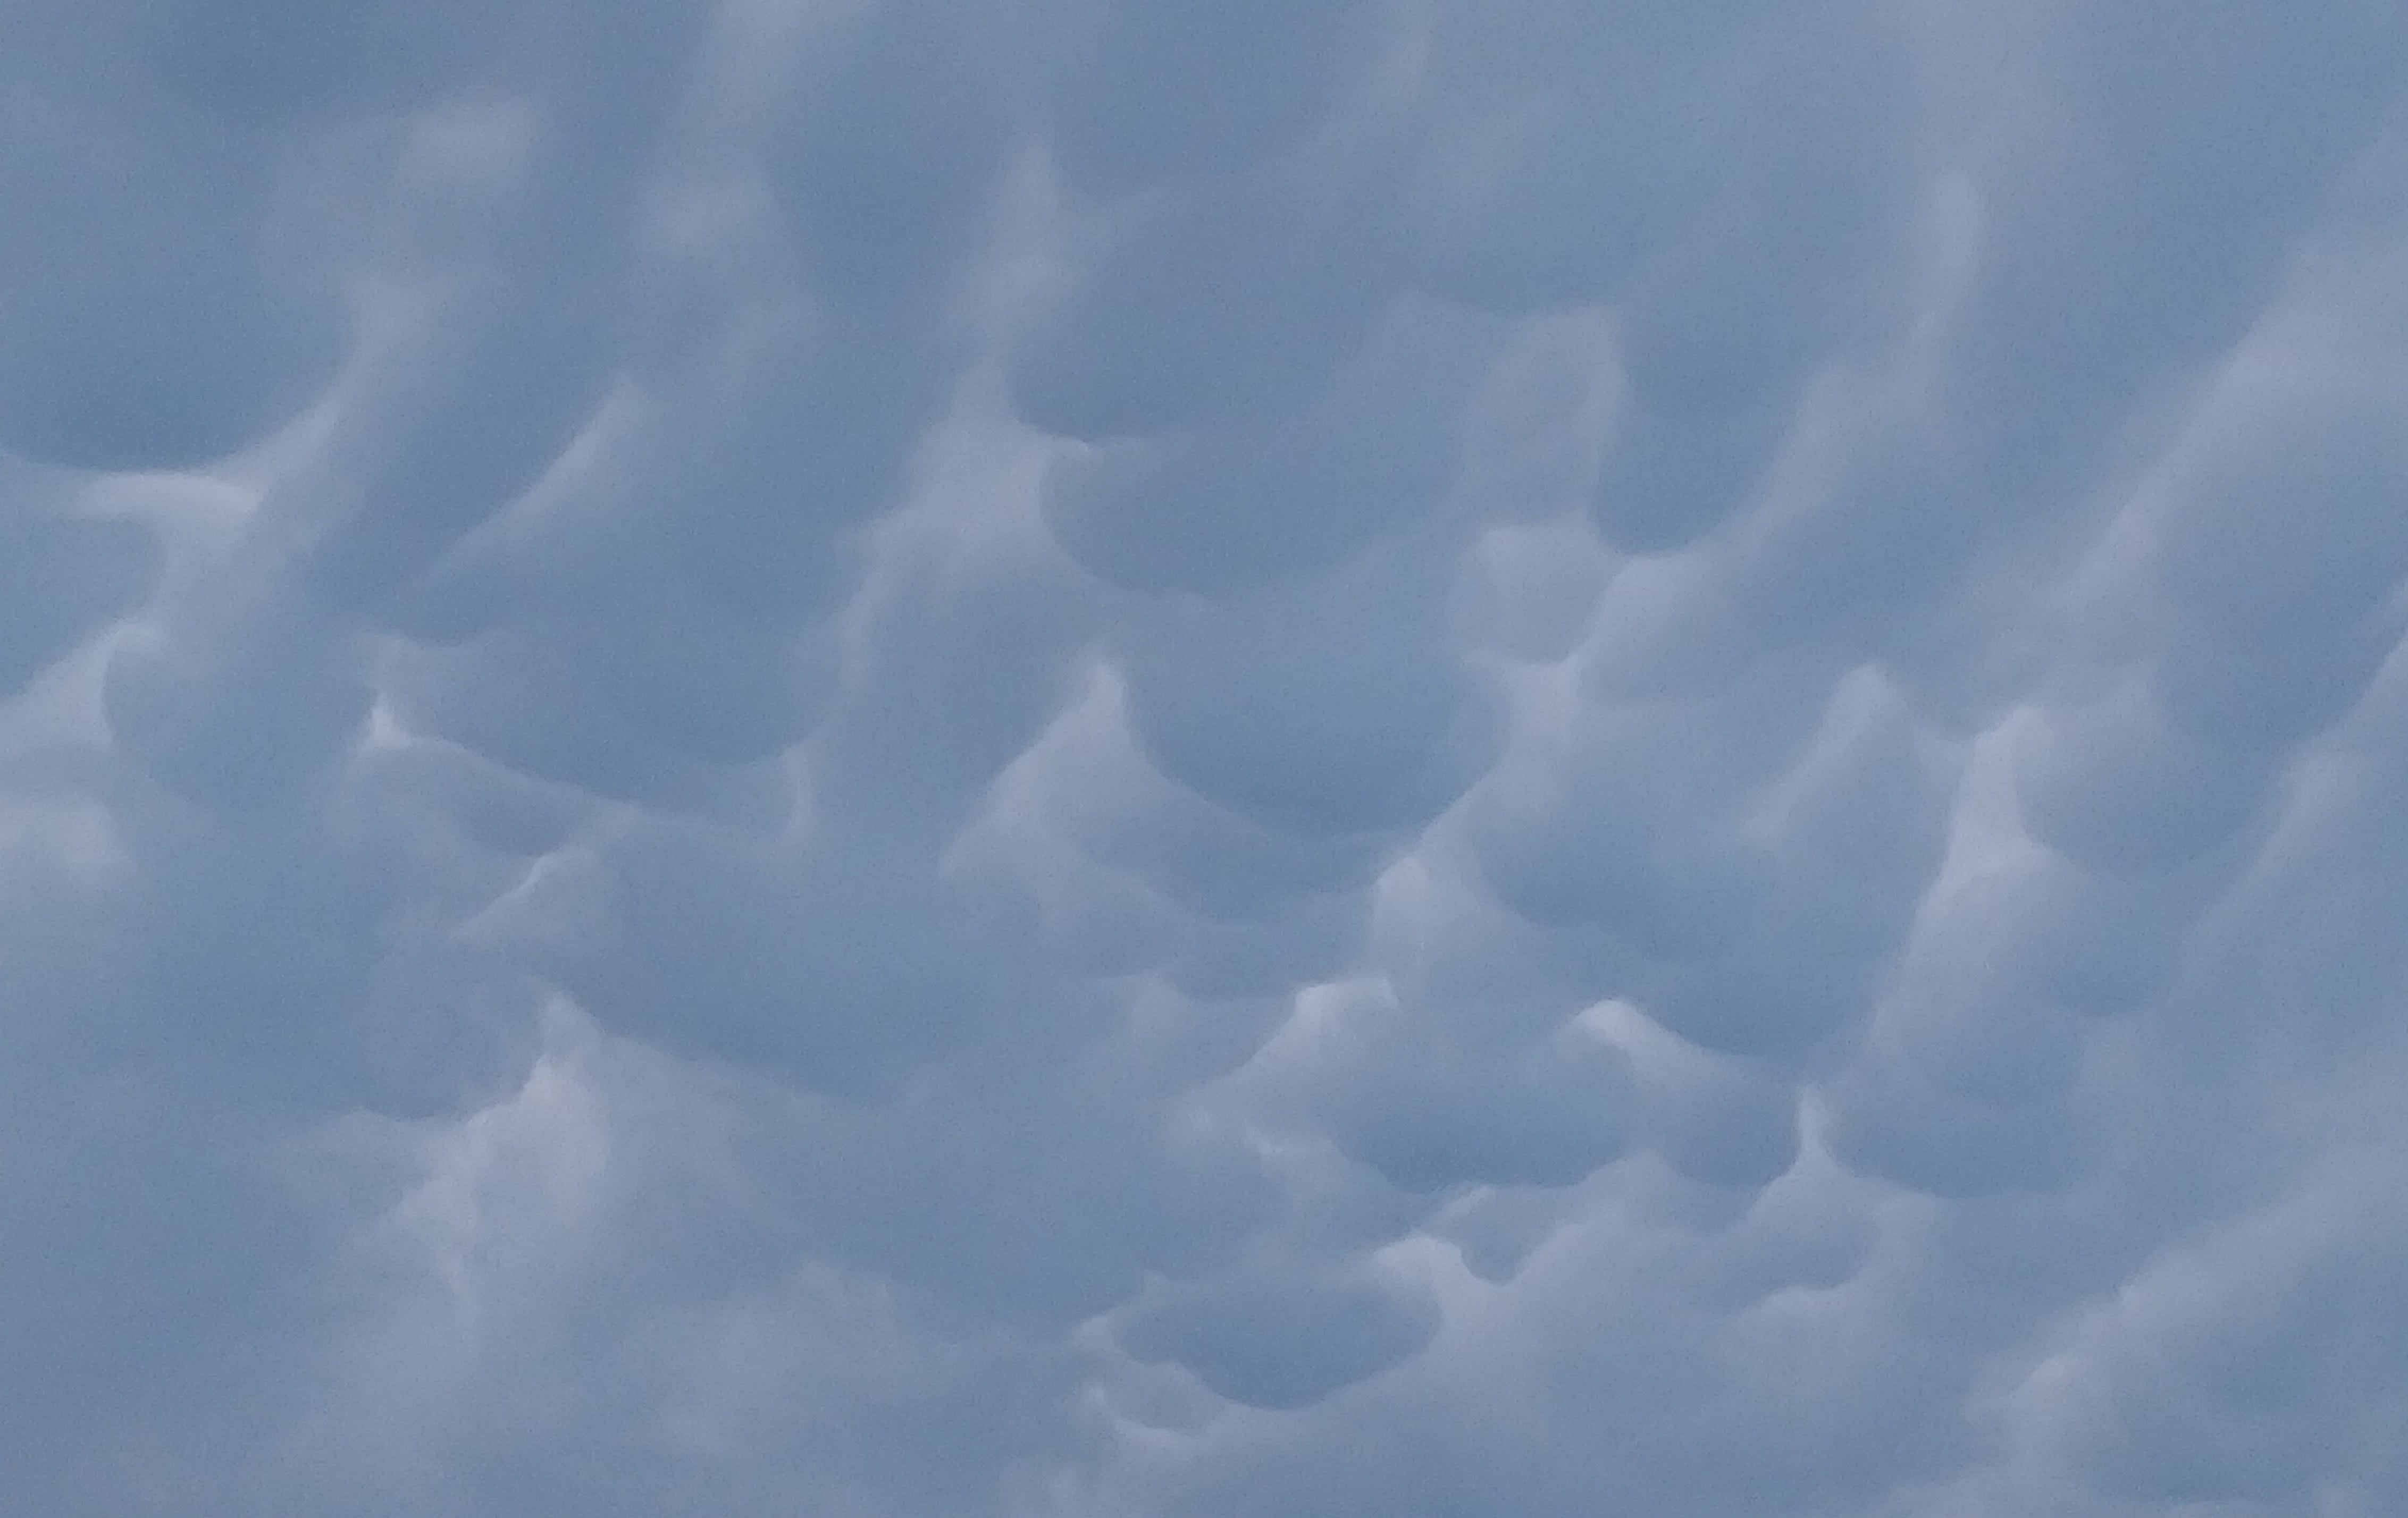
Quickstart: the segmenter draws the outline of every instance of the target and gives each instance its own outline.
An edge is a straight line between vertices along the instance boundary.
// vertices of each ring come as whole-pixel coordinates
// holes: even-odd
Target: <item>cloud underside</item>
[[[2373,0],[1674,7],[1546,0],[881,0],[557,5],[28,0],[0,57],[0,1456],[7,1513],[1559,1514],[2350,1518],[2408,1510],[2408,1136],[2395,1095],[2408,1075],[2408,22]]]

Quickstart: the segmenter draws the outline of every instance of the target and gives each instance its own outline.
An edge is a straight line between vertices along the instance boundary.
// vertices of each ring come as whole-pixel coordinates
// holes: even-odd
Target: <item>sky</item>
[[[886,1518],[2385,1518],[2408,1509],[2408,11],[2386,0],[0,0],[0,1516]]]

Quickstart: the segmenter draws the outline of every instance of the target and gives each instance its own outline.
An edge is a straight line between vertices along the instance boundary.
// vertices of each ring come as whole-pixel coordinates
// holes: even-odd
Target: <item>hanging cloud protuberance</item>
[[[1681,6],[1435,0],[854,0],[312,7],[34,3],[0,60],[0,1509],[14,1513],[1540,1514],[2380,1514],[2408,1504],[2408,1229],[2400,1206],[2408,789],[2408,27],[2374,3]]]

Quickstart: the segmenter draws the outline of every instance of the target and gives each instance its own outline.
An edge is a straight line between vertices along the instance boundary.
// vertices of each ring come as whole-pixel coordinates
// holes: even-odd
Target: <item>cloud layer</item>
[[[2408,837],[2408,22],[2372,0],[1601,6],[1570,0],[760,0],[353,6],[29,3],[0,56],[0,1511],[30,1514],[805,1512],[1053,1518],[1314,1513],[2355,1518],[2408,1509],[2407,957]]]

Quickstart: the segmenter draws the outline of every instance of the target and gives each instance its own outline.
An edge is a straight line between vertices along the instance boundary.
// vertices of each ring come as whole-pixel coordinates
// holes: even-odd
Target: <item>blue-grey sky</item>
[[[0,1518],[2393,1518],[2408,1504],[2408,9],[2382,0],[92,0],[0,2]]]

